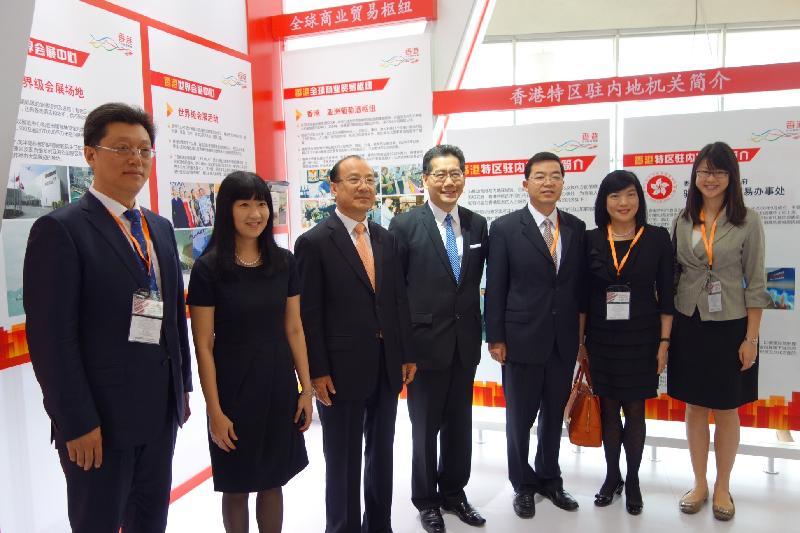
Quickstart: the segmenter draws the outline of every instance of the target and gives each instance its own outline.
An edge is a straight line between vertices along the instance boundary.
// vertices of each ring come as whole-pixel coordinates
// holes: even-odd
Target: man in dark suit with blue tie
[[[307,341],[310,371],[321,418],[326,469],[326,533],[382,533],[391,531],[391,517],[394,433],[398,396],[403,385],[413,381],[416,368],[410,349],[410,326],[407,296],[394,237],[379,225],[367,220],[367,212],[374,207],[377,181],[369,164],[360,156],[348,156],[335,163],[329,173],[337,210],[326,219],[297,239],[295,249],[301,280],[301,313]],[[362,438],[365,442],[364,487],[365,512],[361,517],[361,462]]]
[[[584,279],[586,274],[584,244],[585,223],[555,206],[563,191],[564,169],[559,157],[549,152],[539,152],[526,163],[523,186],[528,192],[529,202],[525,207],[496,219],[491,226],[485,301],[487,339],[492,357],[503,365],[503,387],[506,400],[506,430],[509,478],[516,493],[513,504],[516,515],[530,519],[535,513],[533,494],[538,492],[564,510],[576,510],[579,504],[564,490],[558,461],[564,409],[569,395],[572,376],[581,340],[579,336],[579,313],[585,309]],[[528,461],[530,431],[537,417],[538,445],[533,468]]]
[[[188,417],[188,393],[192,387],[182,274],[171,224],[165,219],[139,206],[136,197],[150,176],[155,132],[151,117],[142,110],[114,102],[100,106],[88,114],[84,127],[84,155],[95,176],[92,186],[79,201],[39,218],[31,228],[24,265],[24,304],[27,317],[27,337],[33,369],[42,389],[45,408],[52,422],[52,435],[66,479],[70,525],[75,532],[163,532],[166,526],[171,484],[171,465],[177,429]]]
[[[465,158],[457,146],[439,145],[430,149],[423,157],[423,178],[430,202],[393,218],[389,230],[396,238],[408,294],[418,371],[414,383],[408,387],[408,405],[412,426],[413,451],[412,460],[412,502],[419,511],[423,528],[430,533],[442,533],[446,528],[439,508],[455,513],[465,524],[481,526],[486,521],[468,502],[464,489],[469,481],[471,464],[473,381],[481,353],[482,331],[480,301],[480,287],[488,246],[487,224],[484,217],[457,204],[464,189]],[[437,457],[437,435],[440,451]]]

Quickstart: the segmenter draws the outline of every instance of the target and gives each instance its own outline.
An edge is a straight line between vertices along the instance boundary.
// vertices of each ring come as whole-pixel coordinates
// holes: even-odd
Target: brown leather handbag
[[[591,380],[588,370],[588,363],[584,361],[580,364],[573,383],[571,393],[564,412],[565,421],[567,425],[570,442],[578,446],[591,447],[600,447],[602,443],[602,431],[599,398],[593,394]]]

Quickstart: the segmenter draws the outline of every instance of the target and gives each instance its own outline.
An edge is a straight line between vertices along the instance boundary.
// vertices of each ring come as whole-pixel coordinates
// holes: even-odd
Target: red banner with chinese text
[[[88,58],[89,53],[33,38],[29,38],[28,55],[61,63],[78,67],[82,67]]]
[[[284,99],[290,99],[305,98],[319,96],[366,92],[384,90],[390,78],[378,78],[380,79],[364,80],[316,85],[302,87],[288,88],[284,88]]]
[[[151,74],[151,85],[198,96],[214,100],[218,99],[221,93],[221,89],[200,83],[174,76],[152,71]]]
[[[614,102],[781,90],[800,88],[800,62],[665,73],[573,81],[557,81],[525,85],[433,92],[433,111],[437,116],[455,113],[547,107],[607,102]]]
[[[519,160],[498,160],[492,161],[470,162],[466,163],[465,168],[465,177],[469,178],[476,177],[487,177],[504,176],[523,175],[525,166],[527,159]],[[561,158],[561,162],[564,167],[564,172],[585,172],[597,157],[596,156],[578,156]]]
[[[673,152],[665,152],[633,154],[623,154],[623,167],[646,166],[687,165],[693,164],[699,151],[677,151]],[[755,158],[761,148],[741,148],[733,150],[739,162],[747,162]]]
[[[436,20],[437,12],[436,0],[382,0],[381,2],[371,1],[301,12],[272,16],[273,28],[273,37],[277,39],[366,27],[390,23],[407,22],[418,20]]]

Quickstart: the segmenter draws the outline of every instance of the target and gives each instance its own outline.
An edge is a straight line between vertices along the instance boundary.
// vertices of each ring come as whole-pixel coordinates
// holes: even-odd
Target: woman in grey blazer
[[[685,210],[678,217],[674,226],[677,260],[680,272],[675,301],[676,312],[669,359],[668,388],[670,396],[686,402],[687,436],[696,485],[680,499],[680,511],[689,514],[697,513],[708,498],[706,472],[709,448],[709,412],[713,411],[715,422],[715,453],[717,472],[713,498],[713,514],[718,520],[731,520],[736,510],[729,491],[729,481],[739,442],[739,424],[738,407],[757,399],[758,367],[758,340],[762,309],[769,305],[764,264],[764,229],[759,215],[744,205],[738,162],[734,151],[726,143],[716,142],[704,147],[699,153],[693,166]]]

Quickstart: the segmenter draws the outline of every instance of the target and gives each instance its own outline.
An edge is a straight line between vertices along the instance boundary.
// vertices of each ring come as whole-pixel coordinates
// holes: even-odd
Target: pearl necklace
[[[235,251],[235,257],[238,263],[243,266],[248,267],[252,267],[258,265],[261,261],[261,256],[259,252],[259,254],[255,260],[251,262],[248,262],[244,261]]]
[[[634,228],[627,232],[622,234],[617,234],[612,231],[612,233],[613,237],[618,238],[623,238],[628,237],[633,235],[635,231],[635,226]]]

